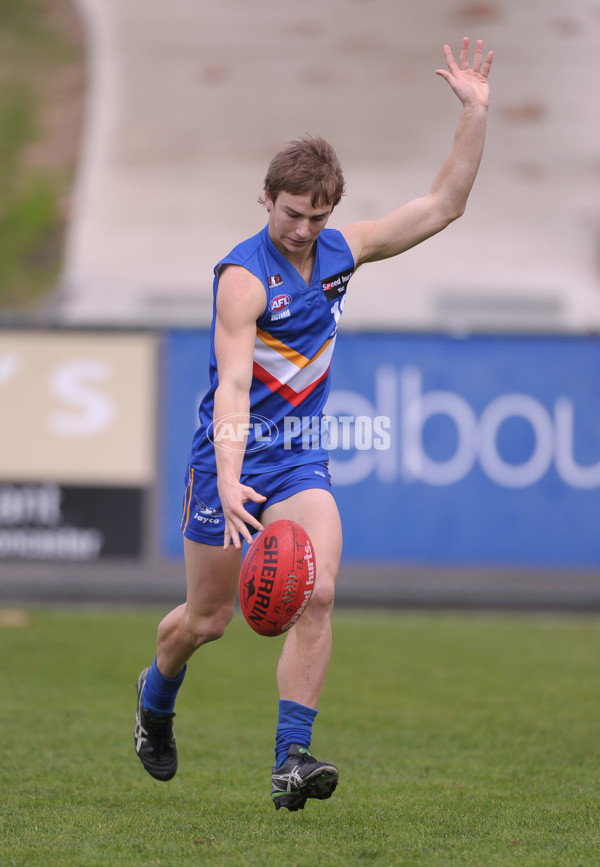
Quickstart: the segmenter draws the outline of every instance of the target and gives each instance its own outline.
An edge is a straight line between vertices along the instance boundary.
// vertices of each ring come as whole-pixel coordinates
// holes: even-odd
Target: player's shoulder
[[[321,259],[326,271],[331,263],[337,263],[340,267],[353,268],[355,263],[353,251],[346,238],[343,230],[326,227],[321,232],[318,239],[321,252]]]
[[[258,276],[242,264],[225,264],[218,280],[218,288],[216,292],[216,307],[218,316],[230,323],[256,321],[264,312],[266,301],[266,290]]]
[[[321,231],[318,237],[319,241],[324,244],[334,244],[332,245],[343,243],[344,240],[342,231],[336,228],[330,227],[324,227]]]
[[[214,290],[222,298],[224,294],[224,288],[228,298],[235,298],[237,293],[254,296],[259,307],[264,303],[265,297],[263,253],[264,245],[264,230],[241,242],[232,249],[228,255],[222,258],[215,268],[215,278]]]
[[[373,221],[357,221],[344,225],[340,231],[345,243],[351,254],[357,268],[360,263],[361,256],[369,234],[372,231]]]

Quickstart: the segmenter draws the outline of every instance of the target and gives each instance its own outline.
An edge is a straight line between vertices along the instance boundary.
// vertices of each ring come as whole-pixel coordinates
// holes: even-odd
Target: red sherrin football
[[[241,608],[246,620],[253,630],[264,636],[279,636],[295,624],[304,611],[313,592],[316,570],[314,550],[308,535],[298,523],[290,520],[277,520],[266,527],[255,539],[245,555],[240,572],[239,593]]]

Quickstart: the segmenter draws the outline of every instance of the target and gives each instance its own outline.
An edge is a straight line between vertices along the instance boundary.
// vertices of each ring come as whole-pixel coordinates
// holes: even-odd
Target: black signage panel
[[[91,562],[104,558],[138,558],[142,552],[142,523],[145,490],[140,488],[71,486],[52,483],[40,483],[12,484],[0,483],[0,560],[71,561]]]

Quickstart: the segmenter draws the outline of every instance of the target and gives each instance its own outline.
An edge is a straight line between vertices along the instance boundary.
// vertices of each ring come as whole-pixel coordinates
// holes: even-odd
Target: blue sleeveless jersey
[[[248,435],[242,473],[249,474],[267,472],[327,458],[327,441],[323,413],[329,390],[329,373],[339,319],[344,305],[346,289],[355,267],[351,252],[340,231],[324,228],[316,239],[316,258],[310,285],[276,248],[269,237],[267,226],[258,234],[236,246],[216,267],[213,288],[213,317],[209,368],[210,386],[199,407],[199,424],[192,445],[189,464],[203,470],[216,472],[215,448],[220,447],[223,433],[226,437]],[[213,419],[214,394],[219,382],[214,345],[216,298],[219,276],[225,266],[231,264],[242,266],[256,276],[264,286],[267,298],[265,311],[257,321],[250,401],[250,416],[241,429],[237,419]]]

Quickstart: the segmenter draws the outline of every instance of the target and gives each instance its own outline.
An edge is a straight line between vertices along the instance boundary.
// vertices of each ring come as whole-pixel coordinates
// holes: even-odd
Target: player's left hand
[[[256,530],[261,532],[264,528],[263,524],[243,507],[245,503],[251,501],[264,504],[266,497],[255,491],[252,487],[244,485],[239,482],[227,483],[219,481],[218,486],[222,509],[225,521],[224,540],[224,550],[228,549],[231,543],[236,548],[241,549],[243,538],[250,544],[252,543],[252,535],[247,525],[251,526]]]
[[[448,69],[437,69],[435,73],[445,79],[464,105],[478,105],[487,106],[489,102],[489,87],[488,78],[494,56],[493,51],[488,51],[484,62],[483,59],[483,40],[477,40],[475,55],[472,69],[469,65],[469,37],[463,37],[460,58],[460,67],[456,62],[449,46],[445,44],[444,49]]]

